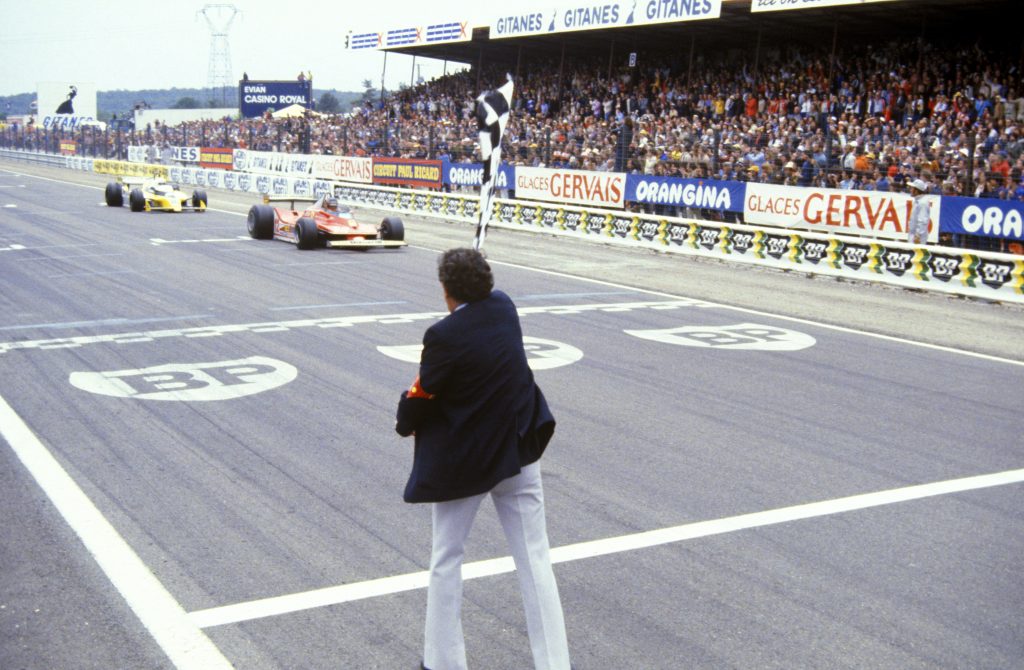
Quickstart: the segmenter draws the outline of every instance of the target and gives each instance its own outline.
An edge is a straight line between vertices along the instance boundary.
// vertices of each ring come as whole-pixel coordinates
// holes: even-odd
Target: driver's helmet
[[[338,211],[338,199],[332,196],[329,196],[324,199],[323,204],[323,209],[336,212]]]

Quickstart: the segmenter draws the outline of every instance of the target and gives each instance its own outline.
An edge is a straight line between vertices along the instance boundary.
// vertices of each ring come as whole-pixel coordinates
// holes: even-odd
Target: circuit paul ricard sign
[[[241,116],[245,118],[258,118],[268,111],[274,112],[292,105],[297,104],[308,109],[312,109],[313,100],[311,80],[266,81],[243,80],[239,82],[239,107]]]

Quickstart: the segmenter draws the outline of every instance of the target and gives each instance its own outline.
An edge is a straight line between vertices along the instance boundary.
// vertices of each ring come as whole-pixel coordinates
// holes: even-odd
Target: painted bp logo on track
[[[171,401],[209,401],[226,400],[255,394],[287,384],[296,378],[298,372],[294,366],[275,359],[257,356],[236,360],[201,363],[175,363],[147,368],[100,372],[73,372],[68,381],[77,388],[96,394],[124,398]]]
[[[529,366],[533,370],[544,370],[572,364],[583,358],[583,352],[577,348],[561,342],[532,337],[524,336],[523,341]],[[412,345],[378,346],[378,351],[392,358],[409,363],[419,363],[422,349],[421,343]]]
[[[669,344],[696,347],[747,350],[778,351],[795,351],[813,346],[816,342],[814,337],[797,331],[751,323],[720,326],[688,326],[669,329],[647,330],[629,330],[623,331],[638,338]]]

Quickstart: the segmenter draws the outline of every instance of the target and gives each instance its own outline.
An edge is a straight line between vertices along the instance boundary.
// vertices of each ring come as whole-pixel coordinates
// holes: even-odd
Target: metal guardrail
[[[62,155],[57,155],[6,149],[0,149],[0,158],[19,160],[40,164],[64,167],[67,163],[67,158]]]

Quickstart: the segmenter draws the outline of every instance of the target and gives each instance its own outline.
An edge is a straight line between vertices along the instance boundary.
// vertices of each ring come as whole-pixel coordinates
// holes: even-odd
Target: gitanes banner
[[[741,182],[691,179],[630,174],[626,178],[625,200],[629,202],[731,212],[742,212],[744,206],[745,184]]]
[[[155,148],[155,145],[148,145],[134,146],[127,147],[127,161],[140,163],[155,162],[160,162],[164,160],[163,149]],[[200,159],[200,151],[199,147],[187,147],[175,146],[171,147],[172,153],[172,161],[179,163],[198,163]]]
[[[755,183],[747,183],[743,211],[745,224],[766,225],[811,230],[819,233],[850,235],[905,240],[907,235],[907,225],[913,202],[912,196],[897,193],[794,187]],[[940,196],[926,196],[931,202],[931,223],[929,227],[928,241],[935,244],[938,240],[940,213]]]
[[[454,186],[481,186],[483,179],[483,165],[479,163],[451,163],[445,160],[444,167],[444,183]],[[497,189],[508,189],[514,182],[515,168],[507,163],[501,163],[496,178],[495,184]]]
[[[313,103],[312,84],[311,80],[292,80],[288,81],[239,81],[239,107],[241,115],[246,118],[259,117],[267,111],[276,111],[294,104],[298,104],[308,109],[312,109]]]
[[[943,197],[940,218],[942,232],[1012,239],[1024,241],[1024,202],[979,198],[953,197]]]
[[[517,198],[539,200],[608,208],[622,208],[625,202],[626,174],[620,173],[577,170],[569,169],[554,169],[517,166],[515,172],[515,190]]]
[[[486,24],[490,26],[490,39],[506,38],[584,30],[593,30],[662,23],[719,18],[723,0],[608,0],[598,3],[575,0],[564,0],[552,8],[552,3],[529,3],[525,7],[519,3],[492,5],[501,14],[491,17]]]
[[[97,96],[95,83],[87,82],[39,82],[37,86],[37,116],[39,125],[45,129],[76,130],[83,122],[94,121],[97,114]]]

